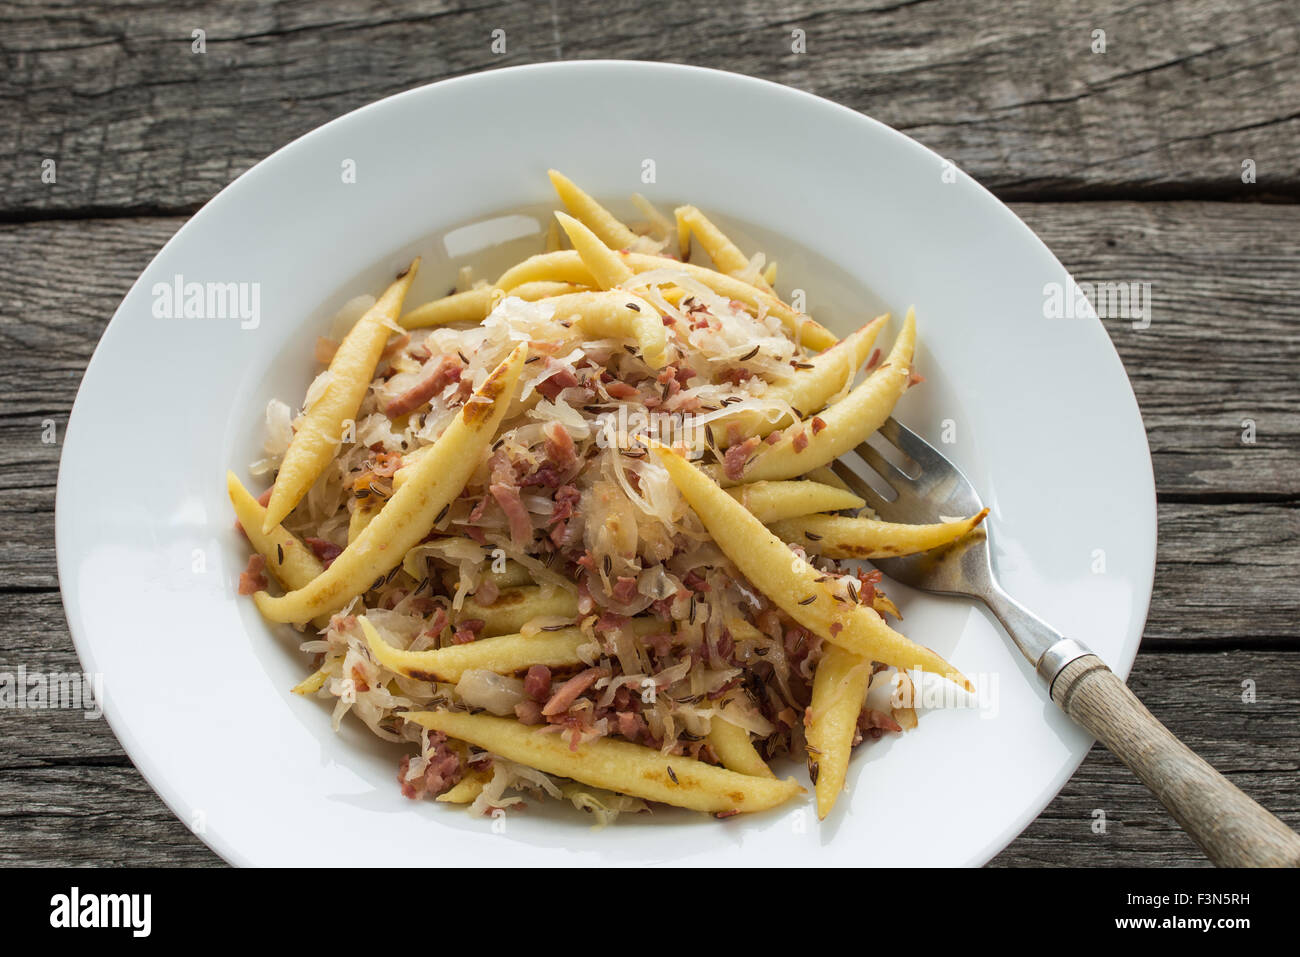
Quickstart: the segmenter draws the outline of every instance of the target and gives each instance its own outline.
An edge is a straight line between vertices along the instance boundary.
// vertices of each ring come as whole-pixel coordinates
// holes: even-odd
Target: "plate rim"
[[[95,673],[95,653],[74,612],[68,586],[74,576],[67,566],[65,543],[68,536],[64,458],[77,433],[73,431],[85,384],[104,351],[103,346],[119,323],[123,306],[159,260],[193,228],[202,228],[210,209],[241,184],[264,175],[279,157],[308,149],[319,136],[361,114],[384,108],[395,101],[418,97],[433,88],[469,87],[481,83],[510,82],[504,78],[537,72],[607,70],[669,74],[704,74],[740,86],[761,86],[771,95],[787,96],[821,109],[830,108],[858,123],[866,123],[905,149],[918,151],[942,162],[948,162],[931,148],[875,118],[831,99],[782,83],[729,70],[684,64],[640,60],[603,58],[550,61],[487,69],[421,84],[365,104],[334,117],[275,149],[220,189],[181,225],[162,245],[127,290],[102,331],[80,379],[64,431],[55,488],[55,540],[60,599],[69,633],[84,670]],[[101,703],[105,720],[137,770],[177,819],[224,861],[235,866],[250,866],[253,860],[216,830],[195,831],[178,811],[179,789],[169,778],[161,762],[141,746],[119,715],[110,695]],[[1151,538],[1142,542],[1151,557],[1149,572],[1140,580],[1144,593],[1135,622],[1138,634],[1131,653],[1107,663],[1126,681],[1141,645],[1153,593],[1158,532],[1154,471],[1147,429],[1131,380],[1103,323],[1094,316],[1090,322],[1119,365],[1141,429],[1145,474],[1141,477],[1150,493],[1142,502],[1151,518]],[[1063,764],[1043,794],[1028,802],[1013,822],[985,842],[979,851],[957,866],[982,866],[1007,847],[1055,799],[1091,751],[1091,745]],[[1018,231],[1072,279],[1073,277],[1039,235],[1009,206],[978,181],[956,167],[966,183],[976,187],[986,205],[991,204],[1014,221]]]

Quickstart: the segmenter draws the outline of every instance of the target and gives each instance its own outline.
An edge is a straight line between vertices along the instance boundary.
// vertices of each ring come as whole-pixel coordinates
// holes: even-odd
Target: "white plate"
[[[311,374],[311,344],[340,305],[419,252],[426,262],[414,300],[440,293],[492,228],[442,237],[452,228],[552,201],[544,170],[557,166],[601,198],[641,192],[664,208],[691,201],[781,262],[780,289],[804,288],[809,310],[841,333],[883,306],[917,309],[925,386],[908,393],[899,417],[935,441],[949,419],[957,440],[946,448],[985,495],[999,571],[1008,590],[1126,674],[1137,648],[1150,596],[1155,550],[1154,488],[1145,434],[1130,386],[1099,320],[1043,318],[1044,284],[1069,282],[1064,268],[1010,211],[963,173],[945,183],[943,160],[902,135],[849,110],[800,92],[737,75],[656,63],[576,62],[492,71],[411,91],[358,110],[288,145],[228,187],[176,233],[125,298],[89,364],[67,433],[56,500],[59,571],[69,624],[85,669],[104,674],[107,718],[132,759],[176,814],[227,860],[243,864],[417,865],[662,863],[757,864],[980,864],[1006,845],[1050,800],[1085,755],[1090,740],[1061,716],[988,615],[973,605],[903,593],[905,630],[996,690],[996,709],[927,712],[916,732],[865,746],[852,763],[849,792],[830,821],[818,826],[808,803],[725,823],[670,811],[624,819],[600,834],[571,812],[534,806],[500,826],[448,807],[401,798],[395,779],[398,752],[350,726],[333,735],[324,705],[288,694],[308,666],[291,639],[266,627],[234,588],[247,554],[233,527],[222,476],[256,458],[266,399],[299,400]],[[244,330],[237,319],[156,319],[154,285],[184,281],[260,283],[260,325]]]

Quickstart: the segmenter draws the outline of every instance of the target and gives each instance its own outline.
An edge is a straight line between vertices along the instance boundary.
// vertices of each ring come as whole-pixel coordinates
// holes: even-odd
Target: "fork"
[[[1062,635],[1007,594],[995,579],[985,528],[978,528],[949,546],[914,555],[870,560],[886,577],[925,592],[975,598],[986,605],[1046,684],[1049,696],[1066,714],[1118,756],[1157,797],[1215,865],[1222,866],[1300,866],[1300,837],[1200,758],[1155,718],[1117,675],[1081,642]],[[913,432],[890,417],[877,433],[905,457],[908,472],[865,442],[853,450],[897,496],[890,501],[842,459],[833,463],[834,472],[857,494],[871,503],[882,520],[910,524],[934,523],[946,516],[973,515],[984,508],[975,487],[951,461]]]

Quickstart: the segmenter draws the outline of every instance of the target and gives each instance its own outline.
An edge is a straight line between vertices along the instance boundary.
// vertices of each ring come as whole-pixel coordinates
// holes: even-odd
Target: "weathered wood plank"
[[[830,97],[910,133],[1005,196],[1132,195],[1140,190],[1203,196],[1300,194],[1300,78],[1293,66],[1300,47],[1300,17],[1290,0],[1178,0],[1155,4],[1110,0],[908,3],[819,0],[778,4],[558,0],[550,4],[429,2],[421,0],[260,3],[256,0],[69,4],[60,0],[0,3],[0,151],[12,159],[0,173],[0,214],[10,219],[85,210],[191,210],[272,150],[350,109],[423,83],[493,67],[565,58],[609,57],[672,60],[756,75]],[[42,161],[57,161],[57,184],[41,182]],[[1241,183],[1244,160],[1256,162],[1258,184]],[[206,30],[206,53],[192,53],[194,29]],[[493,30],[505,30],[506,52],[492,52]],[[1105,30],[1106,51],[1093,53],[1094,30]],[[802,30],[806,53],[793,52],[796,30]]]
[[[1294,545],[1300,538],[1300,507],[1293,503],[1216,504],[1166,503],[1158,508],[1159,540],[1153,596],[1144,637],[1149,647],[1162,642],[1192,641],[1300,646],[1300,552]],[[43,590],[50,597],[31,601],[48,601],[54,610],[45,621],[63,643],[68,641],[58,602],[54,547],[53,490],[43,487],[7,494],[0,515],[8,539],[0,552],[0,578],[6,589]],[[25,639],[29,649],[46,647],[44,640],[21,619],[15,633]]]
[[[0,864],[122,863],[132,865],[217,863],[216,859],[163,804],[131,766],[105,723],[62,711],[0,712]],[[1130,684],[1156,715],[1203,756],[1290,825],[1300,827],[1300,726],[1294,719],[1300,707],[1300,655],[1243,651],[1228,653],[1140,654]],[[1148,793],[1109,753],[1095,747],[1077,774],[1039,818],[994,861],[994,865],[1049,865],[1200,866],[1205,860]],[[50,670],[77,667],[71,652],[40,656],[32,666]],[[1242,703],[1242,680],[1256,681],[1257,702]],[[1091,831],[1097,809],[1105,813],[1106,833]]]
[[[1129,685],[1148,707],[1179,738],[1292,828],[1300,828],[1300,722],[1300,655],[1246,652],[1165,654],[1144,652],[1137,657]],[[1133,866],[1160,867],[1209,866],[1204,857],[1147,790],[1110,753],[1097,746],[1051,805],[993,862],[993,866]],[[1256,701],[1244,703],[1242,681],[1255,681]],[[1098,811],[1105,813],[1105,833],[1093,832]]]
[[[1140,405],[1152,452],[1158,491],[1167,494],[1251,493],[1295,496],[1300,492],[1300,326],[1295,307],[1300,298],[1299,247],[1294,238],[1300,226],[1300,208],[1293,206],[1240,206],[1222,203],[1171,203],[1034,204],[1014,204],[1014,210],[1045,240],[1079,282],[1151,282],[1153,309],[1149,328],[1139,330],[1129,320],[1105,320],[1105,325],[1123,360]],[[1242,441],[1247,421],[1254,424],[1254,444]]]
[[[1300,294],[1300,249],[1293,240],[1300,225],[1300,206],[1223,203],[1033,203],[1013,207],[1041,235],[1080,281],[1151,282],[1155,316],[1145,331],[1117,319],[1105,323],[1124,361],[1147,424],[1159,490],[1167,496],[1294,496],[1300,492],[1300,418],[1296,384],[1300,379],[1300,335],[1293,308]],[[9,267],[0,277],[0,385],[1,482],[7,487],[53,481],[53,456],[39,445],[44,420],[52,417],[62,426],[84,368],[107,319],[136,276],[181,222],[175,218],[25,223],[0,227],[0,255]],[[1243,422],[1255,422],[1255,443],[1243,443]],[[7,474],[21,463],[31,474]]]

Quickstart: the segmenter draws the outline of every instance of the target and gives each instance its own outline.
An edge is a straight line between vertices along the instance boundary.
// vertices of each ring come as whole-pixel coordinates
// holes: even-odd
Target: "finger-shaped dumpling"
[[[715,542],[751,584],[796,622],[828,641],[864,657],[903,669],[918,668],[944,676],[970,690],[974,687],[937,653],[913,642],[889,627],[873,608],[857,603],[854,581],[824,574],[800,557],[709,478],[677,452],[660,445],[651,448]]]
[[[959,539],[979,525],[989,512],[987,508],[973,516],[952,522],[912,525],[885,522],[865,517],[850,517],[808,514],[803,517],[768,523],[772,532],[787,542],[801,546],[808,552],[836,559],[864,559],[904,556],[940,547]]]
[[[515,720],[483,714],[437,710],[406,713],[403,718],[532,768],[635,797],[710,813],[756,812],[774,807],[799,794],[803,790],[791,777],[783,780],[745,775],[689,758],[607,737],[571,745],[567,735],[542,733]]]
[[[262,529],[267,533],[288,516],[336,454],[346,421],[355,417],[369,387],[390,333],[419,265],[418,258],[401,273],[380,298],[357,322],[340,344],[328,366],[328,381],[323,391],[303,413],[302,421],[284,456],[266,510]]]
[[[910,309],[903,327],[886,361],[845,397],[814,417],[788,427],[776,443],[761,445],[740,473],[744,481],[787,479],[828,464],[864,441],[883,424],[910,383],[915,342],[915,321]]]
[[[844,785],[858,720],[872,675],[872,661],[840,647],[831,645],[816,666],[811,702],[805,716],[805,730],[809,754],[809,773],[815,789],[819,818],[824,819],[833,807]]]
[[[379,512],[323,573],[301,588],[276,599],[261,591],[253,596],[262,614],[274,622],[303,622],[323,613],[336,611],[398,565],[409,550],[425,538],[441,512],[455,500],[478,465],[512,399],[528,352],[528,344],[520,344],[487,378],[462,407],[428,453],[421,457],[408,479]]]

